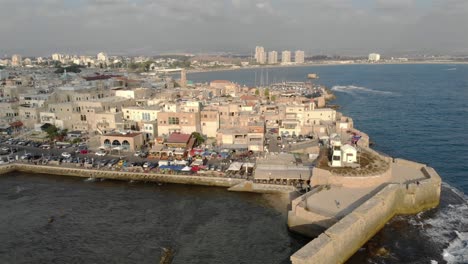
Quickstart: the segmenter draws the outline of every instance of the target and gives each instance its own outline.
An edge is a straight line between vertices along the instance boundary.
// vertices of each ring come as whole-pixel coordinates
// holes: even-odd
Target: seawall
[[[414,214],[438,206],[440,198],[441,182],[441,178],[433,168],[414,162],[398,159],[394,163],[418,169],[422,172],[423,178],[396,183],[389,182],[381,187],[377,192],[355,209],[344,217],[339,220],[335,219],[324,232],[291,256],[291,260],[293,264],[318,263],[343,263],[350,257],[384,226],[390,219],[396,215],[405,214]],[[313,213],[300,206],[301,200],[301,196],[291,203],[298,208],[296,212],[306,217],[313,221],[320,221],[319,214],[313,215]],[[307,224],[303,226],[307,229]]]
[[[49,174],[63,176],[70,176],[88,178],[102,178],[107,179],[128,181],[132,180],[139,181],[145,181],[167,183],[198,185],[224,187],[228,188],[243,182],[246,180],[240,179],[216,177],[212,177],[191,175],[182,175],[160,174],[146,173],[130,172],[108,171],[93,170],[80,168],[72,168],[27,164],[18,164],[15,163],[11,164],[0,166],[0,174],[4,174],[16,171],[28,173],[41,174]]]

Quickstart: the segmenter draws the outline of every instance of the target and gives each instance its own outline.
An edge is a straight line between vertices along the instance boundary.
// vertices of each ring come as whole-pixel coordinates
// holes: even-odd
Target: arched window
[[[112,142],[112,146],[119,146],[122,144],[117,140],[115,140]]]
[[[104,141],[104,145],[109,146],[111,145],[111,143],[109,139],[107,139]]]
[[[130,147],[130,143],[126,140],[125,139],[122,143],[123,150],[124,149],[129,149]]]

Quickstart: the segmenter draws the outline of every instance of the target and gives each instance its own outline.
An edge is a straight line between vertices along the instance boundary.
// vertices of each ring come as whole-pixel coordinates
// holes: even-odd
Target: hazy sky
[[[49,55],[54,52],[94,54],[103,51],[113,54],[142,54],[149,55],[174,52],[233,52],[250,53],[258,45],[263,45],[267,50],[302,49],[308,54],[333,54],[358,55],[376,52],[383,54],[437,53],[442,54],[468,54],[468,0],[272,0],[0,0],[0,54]]]

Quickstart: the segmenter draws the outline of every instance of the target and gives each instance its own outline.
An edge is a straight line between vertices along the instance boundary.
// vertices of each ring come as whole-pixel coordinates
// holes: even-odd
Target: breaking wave
[[[450,264],[461,263],[468,263],[468,197],[464,194],[453,187],[443,182],[442,187],[450,190],[457,198],[456,200],[452,200],[446,205],[441,205],[435,215],[426,219],[422,219],[420,214],[419,214],[409,222],[422,230],[423,234],[436,243],[442,245],[443,249],[442,256],[445,261]]]
[[[381,91],[359,86],[349,85],[344,86],[336,85],[338,86],[334,86],[330,89],[333,91],[342,92],[352,94],[357,92],[361,92],[377,94],[386,95],[396,95],[392,92],[388,91]]]

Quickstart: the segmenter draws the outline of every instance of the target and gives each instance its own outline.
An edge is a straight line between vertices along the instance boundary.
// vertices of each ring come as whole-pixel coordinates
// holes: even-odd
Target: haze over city
[[[458,55],[468,53],[468,36],[460,25],[468,25],[468,0],[437,0],[429,1],[407,0],[332,0],[307,1],[301,0],[279,1],[214,0],[164,1],[132,0],[49,0],[45,1],[31,0],[0,0],[0,34],[2,38],[0,52],[1,56],[19,53],[29,56],[45,56],[55,52],[95,54],[105,49],[110,54],[133,55],[143,54],[228,52],[250,54],[255,45],[263,45],[273,50],[302,49],[308,54],[364,55],[375,51],[397,56],[412,54],[441,54]]]

